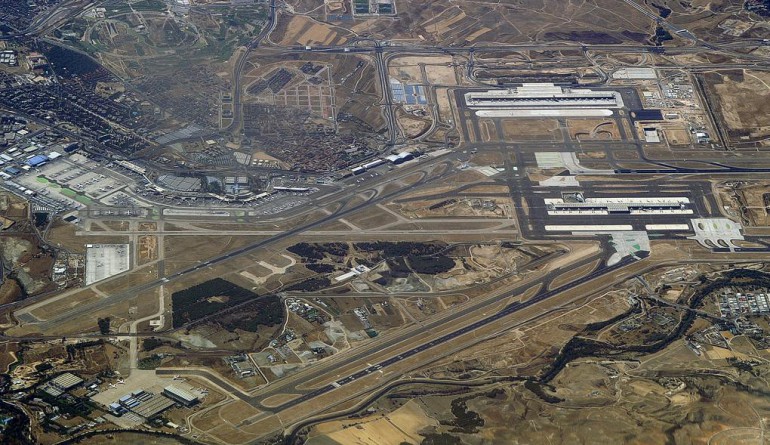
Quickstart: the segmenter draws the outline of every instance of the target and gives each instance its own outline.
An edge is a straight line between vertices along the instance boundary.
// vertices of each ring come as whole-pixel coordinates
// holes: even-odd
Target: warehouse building
[[[162,395],[140,389],[124,395],[119,398],[116,402],[113,402],[108,405],[109,410],[116,416],[121,416],[129,412],[140,417],[139,421],[146,421],[155,417],[176,404],[176,401]]]
[[[644,135],[646,143],[660,143],[661,141],[658,132],[656,128],[643,128]]]
[[[150,394],[150,396],[141,401],[139,404],[131,409],[132,412],[148,420],[153,418],[175,405],[175,401],[167,397],[162,396],[158,394]]]
[[[385,159],[393,164],[398,165],[414,158],[414,154],[409,152],[403,152],[401,153],[387,156]]]
[[[69,390],[83,384],[84,380],[77,376],[71,373],[67,372],[58,376],[50,381],[50,384],[64,391]]]
[[[50,380],[40,388],[42,391],[53,397],[58,397],[62,395],[66,392],[83,384],[83,379],[71,373],[66,372]]]
[[[49,159],[47,156],[43,155],[36,155],[26,161],[26,164],[31,167],[37,167],[42,165],[46,163]]]
[[[197,403],[199,399],[195,395],[188,391],[173,385],[169,385],[163,389],[163,394],[167,397],[187,407],[189,407]]]

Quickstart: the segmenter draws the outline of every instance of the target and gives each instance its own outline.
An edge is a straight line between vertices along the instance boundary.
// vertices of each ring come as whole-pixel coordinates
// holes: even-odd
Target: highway
[[[378,76],[383,99],[382,101],[383,113],[388,129],[388,141],[386,145],[389,149],[396,143],[398,135],[398,127],[393,109],[392,91],[391,91],[387,64],[383,57],[383,49],[378,43],[375,48],[375,66]]]
[[[277,24],[277,17],[276,0],[269,0],[268,20],[266,25],[260,32],[246,47],[240,54],[233,70],[233,99],[232,106],[233,116],[231,124],[222,131],[228,132],[239,129],[242,118],[242,90],[241,79],[248,57],[253,50],[258,48],[263,39],[273,32]]]
[[[683,54],[700,53],[704,52],[704,47],[691,46],[681,47],[657,47],[648,45],[620,44],[590,44],[577,42],[571,43],[554,42],[550,43],[509,44],[489,45],[479,44],[471,46],[430,46],[408,45],[393,43],[381,47],[382,51],[389,54],[398,53],[406,55],[449,55],[489,53],[507,53],[519,51],[544,51],[575,50],[605,52],[640,53],[652,53]],[[263,49],[270,51],[275,50],[285,54],[300,53],[349,53],[353,54],[370,53],[377,51],[378,46],[351,45],[347,46],[329,46],[315,45],[309,48],[297,46],[288,48],[282,47],[267,47]],[[760,43],[752,42],[743,42],[727,46],[729,48],[756,47]],[[753,57],[749,54],[740,54],[742,59],[755,60],[759,63],[767,62],[767,58]],[[720,50],[708,48],[716,51]]]
[[[541,305],[573,288],[612,274],[636,262],[635,258],[627,257],[612,266],[601,266],[570,282],[548,290],[554,279],[598,260],[606,260],[610,249],[605,245],[604,253],[588,257],[547,273],[543,276],[494,295],[486,295],[389,336],[375,340],[362,347],[345,352],[248,394],[219,379],[214,382],[265,413],[279,413],[346,386],[352,386],[358,381],[416,356],[441,355],[440,349],[459,338],[530,308]],[[382,42],[363,40],[352,46],[279,48],[267,46],[263,43],[275,29],[278,21],[277,0],[270,0],[267,22],[258,35],[240,52],[233,68],[233,120],[223,132],[238,132],[242,123],[243,89],[242,78],[253,50],[279,51],[283,54],[314,53],[372,54],[382,95],[381,104],[388,131],[385,148],[391,148],[400,141],[388,75],[388,56],[400,55],[466,54],[478,61],[479,52],[491,53],[551,49],[645,53],[666,51],[672,53],[700,53],[705,49],[733,54],[739,46],[718,47],[698,39],[686,31],[669,24],[632,0],[624,0],[659,25],[692,41],[694,46],[675,48],[659,48],[641,45],[600,45],[562,44],[482,45],[467,47],[423,47],[415,45],[386,45]],[[339,210],[287,230],[265,232],[268,238],[206,260],[196,265],[124,290],[91,304],[85,304],[40,323],[43,333],[63,319],[94,313],[167,283],[182,280],[206,269],[271,246],[377,204],[392,200],[409,190],[398,190],[384,194],[375,189],[393,179],[383,179],[368,189],[348,187],[317,204],[316,208],[335,202],[341,204]],[[517,211],[522,233],[526,239],[542,239],[550,236],[541,229],[549,219],[540,203],[543,196],[527,178],[514,172],[514,166],[521,172],[532,166],[530,156],[535,150],[546,151],[541,144],[506,143],[491,147],[509,155],[515,152],[515,160],[508,156],[505,173],[489,181],[490,185],[506,185],[515,204],[524,200],[529,206],[526,218]],[[669,175],[729,175],[770,172],[770,168],[751,166],[734,166],[713,162],[703,168],[681,167],[670,161],[658,161],[645,158],[638,135],[634,134],[632,147],[638,151],[641,161],[650,164],[649,168],[612,168],[617,177],[611,184],[620,184],[629,175],[664,175],[668,178],[644,183],[644,189],[664,195],[662,184],[675,182]],[[705,181],[680,182],[694,195],[707,196],[706,203],[697,203],[698,215],[718,212],[718,207]],[[519,296],[536,285],[540,286],[537,294],[523,302],[512,303],[489,315],[462,325],[462,319],[478,316],[505,301]],[[302,390],[293,386],[331,375],[345,365],[357,365],[361,367],[319,387]],[[62,10],[36,23],[26,32],[39,32],[72,12]],[[298,397],[275,406],[266,406],[261,402],[272,395],[298,393]],[[414,185],[424,185],[456,173],[450,165],[443,174],[431,177],[428,173]],[[767,60],[750,54],[741,54],[742,59],[755,61],[741,66],[760,67],[770,66]],[[346,207],[353,197],[369,190],[374,192],[372,197],[359,204]],[[406,348],[410,341],[413,345],[369,364],[367,358],[399,347]],[[210,374],[194,370],[175,370],[162,371],[158,374],[183,373],[211,378]],[[634,219],[635,228],[650,222],[660,222],[660,217],[641,216]],[[563,216],[559,218],[561,224],[585,223],[586,217]],[[575,151],[571,141],[554,144],[553,150]],[[610,216],[601,220],[608,225],[628,220],[628,216]],[[410,170],[400,170],[401,177],[427,167],[418,163]],[[43,298],[26,299],[13,307],[26,306]],[[591,191],[600,190],[586,180],[581,189]],[[469,141],[468,133],[477,129],[462,128],[464,141]],[[456,196],[459,188],[436,196]],[[678,234],[666,234],[667,238],[678,238]],[[442,329],[452,329],[447,333],[438,335]],[[670,220],[690,219],[666,216]],[[419,343],[420,336],[427,337],[426,341]],[[444,162],[433,159],[429,163]],[[604,196],[613,196],[609,190]]]

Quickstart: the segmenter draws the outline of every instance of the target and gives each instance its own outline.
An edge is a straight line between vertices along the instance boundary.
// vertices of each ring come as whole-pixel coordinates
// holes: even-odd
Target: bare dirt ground
[[[412,201],[390,205],[397,211],[409,218],[452,217],[477,217],[500,218],[510,217],[513,204],[509,198],[492,197],[488,198],[480,197],[462,198],[439,199]]]
[[[397,113],[397,121],[406,138],[412,139],[424,134],[430,126],[430,121],[424,118],[415,116],[399,110]]]
[[[503,120],[502,124],[505,140],[536,140],[559,141],[563,140],[557,121],[553,119],[527,119],[525,120]]]
[[[665,138],[671,146],[688,146],[691,142],[690,136],[688,131],[684,129],[680,129],[667,128],[663,132]]]
[[[540,443],[544,435],[557,443],[681,443],[756,443],[761,432],[762,419],[770,413],[770,407],[763,401],[770,370],[750,338],[726,334],[731,349],[703,345],[703,353],[696,354],[682,339],[671,341],[665,348],[640,355],[638,360],[599,356],[572,359],[546,382],[487,384],[474,389],[436,384],[407,385],[378,400],[364,419],[348,419],[317,425],[308,436],[318,444],[347,443],[351,436],[331,436],[340,431],[353,430],[350,434],[356,435],[367,428],[358,424],[372,418],[387,418],[405,404],[417,403],[426,416],[413,416],[423,427],[415,430],[424,438],[439,437],[459,443],[499,443]],[[548,356],[555,357],[561,346],[576,335],[586,338],[590,329],[613,330],[627,336],[620,345],[640,344],[648,327],[665,325],[656,318],[677,314],[679,309],[653,306],[654,315],[638,312],[623,320],[639,319],[645,328],[619,331],[616,323],[605,327],[587,328],[588,324],[609,319],[629,309],[628,296],[639,292],[637,280],[631,279],[614,289],[595,297],[577,300],[574,305],[546,316],[528,326],[509,329],[480,339],[480,343],[409,374],[425,378],[459,378],[469,381],[504,375],[533,376],[548,368]],[[647,280],[654,283],[684,277],[688,280],[717,266],[665,267],[645,275]],[[684,334],[693,333],[712,325],[706,319],[698,318]],[[595,441],[596,431],[601,431],[602,441]],[[735,366],[736,360],[752,366]],[[360,443],[369,443],[364,435]],[[676,424],[676,433],[669,428]]]
[[[128,236],[97,236],[79,235],[75,233],[80,229],[76,226],[68,223],[58,222],[53,225],[48,234],[48,240],[52,243],[74,253],[85,254],[85,244],[124,244],[128,242]]]
[[[726,125],[732,138],[737,141],[744,140],[763,140],[770,135],[770,102],[765,99],[770,92],[770,73],[751,70],[743,70],[741,71],[720,71],[709,73],[705,76],[706,82],[715,97],[717,105],[717,112]]]
[[[305,16],[283,16],[279,21],[279,25],[271,36],[271,40],[282,45],[311,45],[315,44],[330,45],[341,45],[345,43],[352,34],[348,31],[338,27],[317,21]]]
[[[620,140],[620,133],[614,120],[590,119],[568,119],[567,124],[569,128],[571,138],[577,140],[583,141],[598,140]]]
[[[373,416],[360,419],[332,422],[316,427],[306,443],[310,445],[324,445],[332,443],[344,444],[353,443],[364,445],[400,445],[404,443],[418,443],[421,439],[419,431],[427,426],[438,426],[438,421],[428,416],[417,401],[409,401],[398,409],[384,416]]]
[[[145,264],[158,258],[158,254],[157,250],[158,240],[157,236],[138,236],[138,244],[139,264]]]
[[[715,188],[717,195],[723,206],[723,211],[727,213],[727,216],[736,220],[740,220],[743,224],[754,227],[767,227],[770,223],[770,216],[767,209],[770,205],[770,184],[763,182],[749,182],[747,183],[742,183],[736,186],[728,186],[725,184],[717,184]]]
[[[642,42],[650,36],[650,19],[629,5],[602,0],[592,0],[588,5],[550,0],[539,0],[522,3],[455,2],[450,0],[440,0],[427,3],[421,0],[396,0],[396,17],[371,17],[332,21],[334,25],[349,30],[351,34],[371,36],[378,39],[402,40],[425,45],[442,45],[480,42],[495,43],[524,43],[560,40],[600,43]],[[310,21],[292,23],[289,31],[277,31],[281,41],[299,42],[302,35],[306,42],[311,34]],[[310,3],[304,0],[289,0],[294,10],[321,20],[333,17],[317,2]],[[316,41],[331,38],[319,31],[315,37]]]

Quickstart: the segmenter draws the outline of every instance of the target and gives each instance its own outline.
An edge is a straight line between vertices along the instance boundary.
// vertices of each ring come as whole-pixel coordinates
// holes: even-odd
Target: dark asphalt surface
[[[124,299],[133,297],[141,293],[172,281],[188,276],[204,269],[224,262],[233,258],[248,254],[257,250],[262,249],[288,238],[348,215],[362,210],[368,207],[393,198],[408,191],[400,189],[386,194],[379,194],[367,201],[348,208],[343,207],[339,210],[312,222],[293,228],[264,240],[259,241],[200,263],[188,268],[149,282],[131,287],[123,291],[114,293],[107,299],[103,299],[88,305],[83,305],[61,314],[58,318],[40,323],[43,331],[48,323],[55,323],[63,317],[71,318],[89,312],[93,312],[107,306],[113,305]],[[424,177],[414,185],[417,186],[441,179],[453,173],[453,168],[448,168],[443,174],[432,177]],[[349,196],[337,199],[345,204],[355,195],[364,191],[359,189],[348,191]],[[38,300],[27,299],[18,302],[19,306],[26,306]]]
[[[615,265],[602,267],[576,280],[551,290],[542,291],[535,296],[522,303],[514,303],[494,314],[409,350],[398,355],[379,362],[357,372],[335,381],[335,382],[307,393],[297,398],[273,408],[260,406],[260,409],[277,412],[287,409],[348,384],[415,355],[429,350],[486,325],[492,323],[521,310],[541,302],[568,289],[585,283],[599,277],[620,269],[637,260],[633,258],[627,257]],[[523,288],[518,288],[505,294],[505,299],[532,287],[532,283]]]

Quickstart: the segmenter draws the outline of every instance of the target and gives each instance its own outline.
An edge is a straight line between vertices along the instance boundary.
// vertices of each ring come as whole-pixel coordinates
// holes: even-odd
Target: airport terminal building
[[[555,85],[551,83],[524,83],[521,87],[480,91],[472,91],[464,94],[465,102],[468,107],[475,110],[478,116],[489,117],[532,117],[555,116],[608,116],[613,115],[611,109],[623,108],[624,103],[620,93],[616,91],[587,89],[583,88],[575,89]]]

